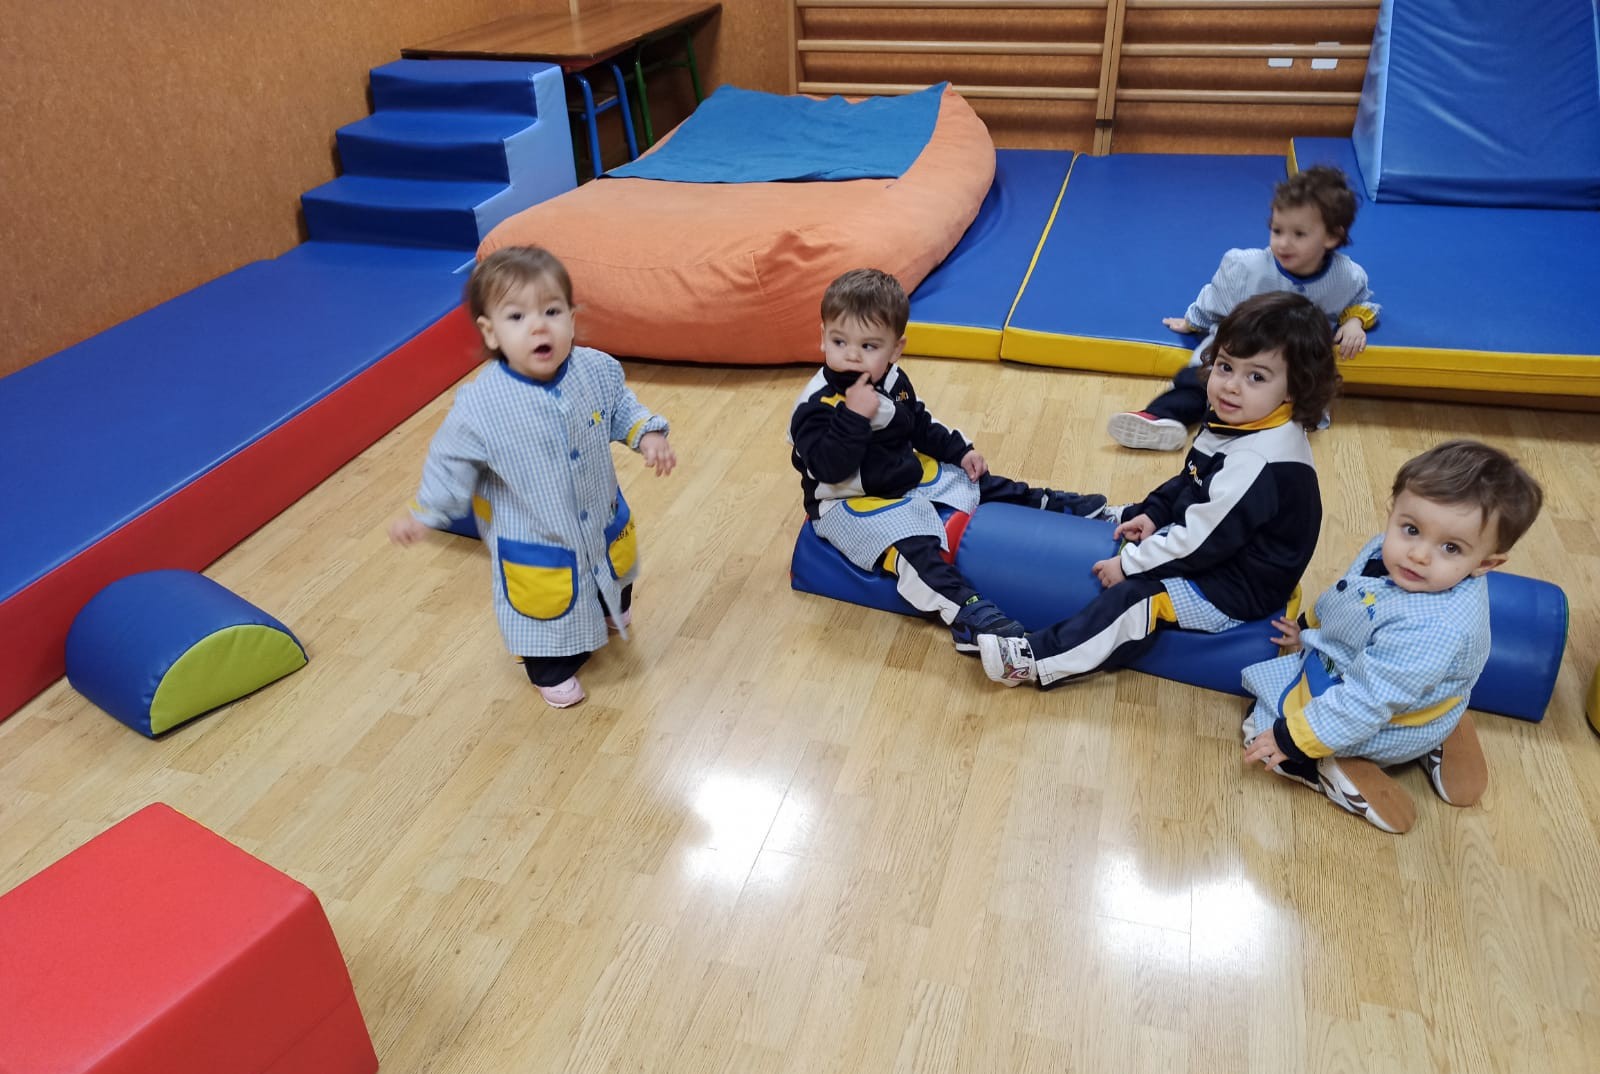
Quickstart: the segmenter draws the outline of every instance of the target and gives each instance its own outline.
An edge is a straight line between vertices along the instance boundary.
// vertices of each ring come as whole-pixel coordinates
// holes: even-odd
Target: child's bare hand
[[[1198,329],[1183,317],[1168,317],[1161,320],[1164,326],[1174,331],[1184,334],[1196,334]]]
[[[1145,539],[1154,534],[1157,528],[1151,518],[1146,514],[1141,514],[1118,525],[1113,533],[1113,538],[1119,540],[1125,539],[1137,542]]]
[[[409,513],[393,520],[388,528],[388,536],[392,543],[403,546],[409,546],[423,539],[431,529]]]
[[[878,393],[871,383],[869,375],[863,372],[856,382],[845,392],[845,403],[848,409],[869,420],[876,415],[879,405]]]
[[[1124,581],[1126,577],[1118,556],[1113,556],[1095,563],[1091,569],[1104,588],[1109,588]]]
[[[978,481],[988,470],[987,463],[983,456],[974,449],[963,456],[960,462],[961,467],[971,481]]]
[[[1272,621],[1272,625],[1279,631],[1279,635],[1271,639],[1274,643],[1287,652],[1298,652],[1301,648],[1300,635],[1301,629],[1297,621],[1286,618],[1277,618]]]
[[[640,438],[639,451],[646,465],[654,471],[658,477],[670,474],[676,465],[676,457],[666,435],[656,430],[645,434]]]
[[[1274,768],[1288,759],[1279,747],[1272,731],[1268,729],[1257,734],[1244,748],[1243,759],[1245,763],[1261,763],[1267,768]]]
[[[1361,322],[1358,318],[1351,318],[1340,325],[1334,336],[1340,359],[1349,359],[1363,352],[1366,347],[1367,337]]]

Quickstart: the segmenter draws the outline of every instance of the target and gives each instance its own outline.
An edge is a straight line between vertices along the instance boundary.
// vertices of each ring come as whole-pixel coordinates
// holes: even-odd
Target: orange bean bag
[[[560,258],[572,276],[577,307],[577,341],[617,355],[727,364],[776,364],[819,361],[821,296],[828,283],[850,268],[875,267],[894,274],[909,292],[952,250],[976,215],[994,176],[995,152],[986,127],[963,98],[945,90],[932,137],[911,167],[897,179],[729,184],[602,178],[519,213],[494,228],[479,247],[480,258],[506,245],[540,245]]]

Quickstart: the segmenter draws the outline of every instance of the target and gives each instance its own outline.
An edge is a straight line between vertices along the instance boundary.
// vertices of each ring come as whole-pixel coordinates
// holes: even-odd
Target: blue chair
[[[569,96],[569,111],[585,124],[592,178],[599,177],[603,172],[598,132],[596,120],[599,115],[614,108],[619,108],[630,161],[637,158],[639,154],[624,76],[618,64],[611,61],[604,61],[589,68],[568,73],[578,88],[581,101],[573,101]],[[597,101],[587,73],[603,66],[610,69],[617,92],[611,97],[602,97]]]

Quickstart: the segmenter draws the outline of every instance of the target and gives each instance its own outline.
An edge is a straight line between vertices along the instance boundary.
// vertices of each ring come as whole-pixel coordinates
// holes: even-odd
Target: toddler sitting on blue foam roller
[[[1453,806],[1477,803],[1487,783],[1486,764],[1466,710],[1468,698],[1490,655],[1488,573],[1505,562],[1510,549],[1535,520],[1543,500],[1538,483],[1505,453],[1481,443],[1455,439],[1406,462],[1396,477],[1386,529],[1364,546],[1342,578],[1316,601],[1314,615],[1275,621],[1282,634],[1275,640],[1294,652],[1244,669],[1243,685],[1257,697],[1244,723],[1245,759],[1319,791],[1342,808],[1391,833],[1406,832],[1416,820],[1415,804],[1382,767],[1419,759],[1438,795]]]

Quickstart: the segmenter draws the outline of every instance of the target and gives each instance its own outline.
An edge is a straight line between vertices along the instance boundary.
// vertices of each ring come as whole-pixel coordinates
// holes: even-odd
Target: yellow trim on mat
[[[945,357],[999,361],[1002,335],[1001,329],[939,324],[922,324],[911,322],[906,327],[906,353],[918,356]]]
[[[1050,333],[1033,330],[1008,328],[1002,338],[1001,355],[1004,359],[1032,364],[1084,370],[1140,375],[1170,377],[1187,364],[1191,352],[1181,348],[1157,344]]]
[[[1074,152],[1051,212],[1037,242],[1022,282],[1012,302],[1005,321],[1004,333],[1010,333],[1010,323],[1016,307],[1025,291],[1040,255],[1055,221],[1077,160],[1081,154]],[[1002,338],[1001,357],[1005,357],[1004,348],[1004,338]]]
[[[1357,357],[1337,363],[1347,384],[1451,389],[1520,395],[1539,394],[1600,398],[1600,356],[1562,355],[1371,346]],[[1002,359],[1046,366],[1121,374],[1170,377],[1188,361],[1189,351],[1164,345],[1007,328],[1001,342]]]

